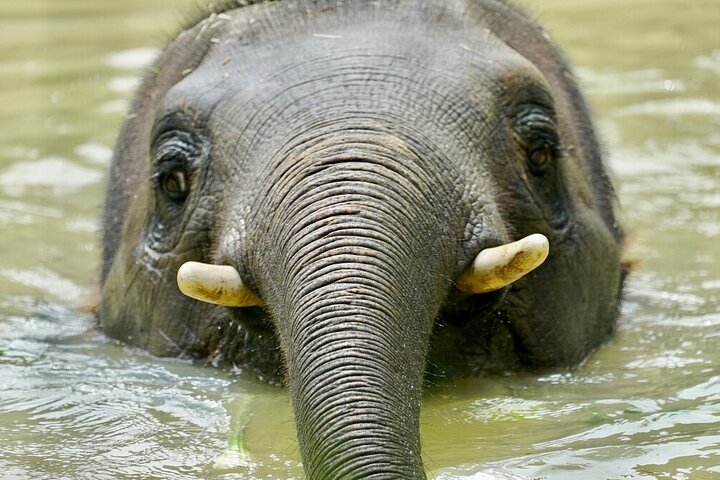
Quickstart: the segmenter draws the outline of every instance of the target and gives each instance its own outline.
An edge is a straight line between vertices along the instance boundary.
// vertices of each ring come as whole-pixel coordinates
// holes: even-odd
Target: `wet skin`
[[[110,177],[104,219],[101,324],[110,335],[160,355],[208,359],[216,365],[233,365],[288,386],[293,403],[304,467],[309,478],[423,478],[418,421],[424,374],[437,379],[511,369],[576,365],[613,331],[623,274],[620,260],[622,233],[615,220],[615,201],[588,113],[567,63],[539,27],[503,2],[458,0],[449,2],[273,2],[226,10],[190,24],[166,49],[146,77],[118,139]],[[506,287],[476,295],[458,290],[456,282],[480,252],[539,232],[548,239],[551,253],[543,265]],[[174,277],[186,261],[232,266],[262,306],[229,307],[200,302],[181,295]]]

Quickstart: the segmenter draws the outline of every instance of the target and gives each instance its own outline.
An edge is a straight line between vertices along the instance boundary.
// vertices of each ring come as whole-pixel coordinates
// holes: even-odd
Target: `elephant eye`
[[[191,174],[192,166],[198,155],[198,148],[189,134],[185,132],[171,131],[160,137],[154,150],[155,164],[155,173],[153,177],[153,184],[167,199],[176,204],[182,204],[189,194],[191,185]]]
[[[555,157],[554,147],[546,143],[528,150],[528,162],[530,171],[535,175],[538,176],[542,175],[550,165]]]
[[[173,170],[163,175],[160,182],[160,186],[165,194],[172,200],[179,203],[184,201],[189,193],[188,180],[184,171],[178,170]]]
[[[546,108],[538,105],[526,105],[521,107],[514,126],[516,133],[525,150],[529,171],[536,176],[541,176],[551,167],[559,152],[559,138],[556,128],[553,113]]]

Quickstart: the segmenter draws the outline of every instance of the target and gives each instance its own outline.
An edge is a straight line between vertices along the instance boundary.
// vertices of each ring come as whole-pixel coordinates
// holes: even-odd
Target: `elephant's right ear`
[[[190,297],[204,302],[231,307],[241,307],[264,306],[264,301],[245,285],[236,269],[228,265],[216,265],[190,261],[183,264],[179,269],[177,275],[177,284],[182,293]]]
[[[543,234],[532,234],[518,241],[496,247],[484,249],[477,255],[472,265],[465,270],[456,280],[456,285],[459,291],[470,294],[477,294],[490,292],[507,286],[519,279],[542,264],[549,254],[549,241]]]

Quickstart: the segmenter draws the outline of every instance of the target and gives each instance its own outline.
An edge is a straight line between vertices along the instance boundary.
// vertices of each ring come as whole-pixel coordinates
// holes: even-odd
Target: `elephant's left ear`
[[[456,287],[463,293],[474,294],[487,293],[507,286],[519,279],[542,264],[549,254],[549,241],[543,234],[533,234],[515,242],[482,250],[476,257],[472,265],[465,270],[456,280]]]

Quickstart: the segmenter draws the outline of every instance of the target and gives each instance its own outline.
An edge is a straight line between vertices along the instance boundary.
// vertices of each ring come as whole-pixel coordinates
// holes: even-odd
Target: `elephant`
[[[311,479],[422,479],[426,474],[421,457],[419,418],[423,388],[428,384],[507,371],[573,368],[610,337],[616,326],[625,272],[622,260],[624,233],[617,220],[619,206],[590,113],[568,61],[544,30],[520,9],[502,0],[282,0],[228,2],[193,20],[166,46],[145,76],[121,128],[111,164],[103,215],[100,299],[95,311],[105,334],[159,356],[196,359],[218,367],[235,367],[263,381],[280,384],[289,389],[304,472]]]

